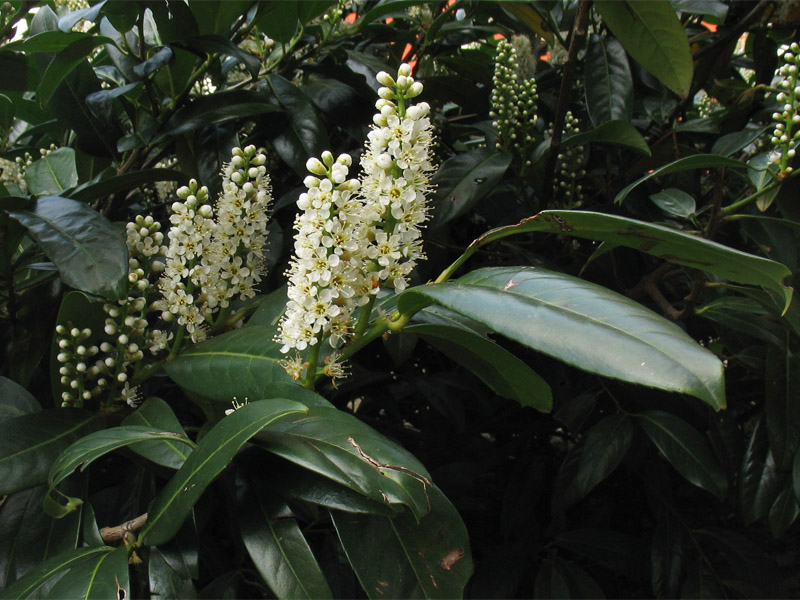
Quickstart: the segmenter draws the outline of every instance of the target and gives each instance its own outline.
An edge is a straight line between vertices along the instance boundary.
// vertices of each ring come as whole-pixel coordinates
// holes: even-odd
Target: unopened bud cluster
[[[796,153],[796,149],[800,142],[800,115],[797,111],[800,107],[800,85],[798,85],[798,72],[800,68],[800,44],[793,42],[790,46],[784,49],[782,56],[783,64],[776,70],[776,76],[779,80],[777,86],[781,91],[776,95],[776,99],[781,106],[779,110],[772,115],[776,125],[771,138],[771,142],[781,155],[778,159],[778,173],[781,177],[793,172],[790,164]]]
[[[558,155],[558,175],[555,179],[556,192],[555,196],[561,200],[565,208],[578,208],[583,200],[582,188],[582,182],[587,172],[582,168],[584,157],[584,145],[564,147]],[[572,115],[571,111],[566,112],[563,132],[565,136],[580,133],[579,120]]]
[[[79,329],[64,324],[56,326],[56,343],[58,347],[57,360],[59,364],[59,373],[61,385],[67,388],[62,394],[62,407],[81,407],[84,402],[100,394],[101,388],[98,382],[101,368],[95,358],[100,351],[98,346],[91,344],[92,332],[89,328]]]
[[[538,94],[534,78],[526,78],[522,76],[516,46],[504,39],[498,43],[493,80],[490,117],[493,121],[493,127],[500,133],[496,146],[498,150],[512,152],[521,162],[523,167],[531,165],[528,156],[535,143],[536,124],[538,120],[537,109]]]

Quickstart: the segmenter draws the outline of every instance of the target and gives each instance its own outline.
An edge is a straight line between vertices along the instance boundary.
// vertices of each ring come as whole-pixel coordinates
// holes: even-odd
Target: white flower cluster
[[[164,298],[160,305],[163,319],[168,322],[175,318],[191,337],[192,341],[202,341],[215,313],[228,305],[235,296],[244,299],[253,297],[264,270],[263,249],[266,244],[270,204],[272,200],[268,176],[264,164],[267,158],[251,145],[244,149],[234,148],[231,162],[224,168],[222,192],[217,202],[216,221],[213,209],[208,200],[208,190],[193,181],[178,190],[177,195],[183,201],[173,203],[165,270],[158,284]]]
[[[498,43],[493,80],[490,116],[493,120],[493,126],[500,134],[496,145],[497,149],[512,152],[521,160],[524,166],[529,166],[528,154],[533,147],[535,130],[538,119],[537,110],[538,93],[535,81],[532,77],[528,78],[524,77],[518,59],[518,50],[514,44],[504,39]]]
[[[351,331],[354,310],[359,306],[367,303],[370,295],[376,291],[369,273],[365,269],[364,250],[367,245],[368,223],[364,219],[363,205],[354,194],[359,188],[358,180],[348,178],[352,158],[344,153],[334,161],[333,155],[327,151],[322,154],[322,161],[312,157],[306,164],[312,174],[303,181],[308,191],[300,195],[297,203],[301,211],[295,221],[294,256],[287,272],[289,283],[287,307],[276,340],[283,344],[281,351],[285,353],[293,348],[301,351],[320,342],[324,336],[330,336],[331,346],[338,347]]]
[[[779,176],[785,176],[792,172],[793,168],[789,164],[796,155],[796,149],[800,141],[800,86],[798,80],[798,73],[800,69],[800,44],[794,42],[789,46],[783,49],[782,59],[784,64],[777,69],[776,77],[780,79],[777,85],[782,91],[777,94],[776,99],[782,106],[780,111],[773,114],[773,119],[777,122],[770,141],[780,153],[779,162]]]
[[[379,73],[377,77],[382,86],[376,106],[379,112],[373,116],[374,125],[369,134],[365,152],[362,156],[361,196],[364,202],[365,220],[374,223],[366,253],[370,263],[369,270],[374,271],[380,285],[403,291],[407,286],[408,277],[419,259],[424,258],[422,251],[421,228],[427,217],[426,195],[430,192],[430,181],[434,168],[430,157],[433,138],[431,121],[428,117],[431,107],[425,102],[410,106],[406,101],[419,95],[424,87],[412,78],[410,65],[401,64],[396,80],[386,72]]]

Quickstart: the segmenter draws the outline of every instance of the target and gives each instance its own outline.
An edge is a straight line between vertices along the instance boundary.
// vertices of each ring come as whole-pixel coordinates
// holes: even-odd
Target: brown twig
[[[120,525],[113,527],[100,528],[100,536],[106,544],[118,542],[123,540],[127,537],[134,534],[139,530],[145,526],[148,516],[146,513]]]
[[[553,196],[553,181],[556,161],[560,150],[566,113],[569,105],[572,82],[577,63],[577,55],[585,40],[587,31],[588,11],[590,0],[580,0],[571,33],[567,59],[563,66],[561,83],[558,100],[553,123],[553,134],[544,174],[541,205],[540,210],[546,209]]]

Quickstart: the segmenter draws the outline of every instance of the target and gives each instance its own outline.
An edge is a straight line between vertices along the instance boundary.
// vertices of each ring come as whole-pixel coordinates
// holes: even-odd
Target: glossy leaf
[[[739,477],[739,502],[743,520],[745,525],[749,525],[767,516],[781,490],[784,477],[778,470],[768,442],[766,427],[763,419],[759,419],[751,434],[741,465]]]
[[[274,398],[268,401],[249,403],[225,417],[206,434],[178,471],[161,491],[148,510],[148,522],[140,537],[146,545],[159,545],[171,539],[179,529],[182,523],[209,484],[228,466],[243,445],[254,435],[270,423],[288,415],[307,412],[306,406],[289,400]]]
[[[430,487],[431,510],[418,521],[408,510],[392,518],[332,511],[334,524],[350,563],[369,598],[462,598],[465,584],[472,573],[473,567],[466,529],[457,511],[438,488]]]
[[[575,480],[575,485],[582,496],[588,495],[591,490],[614,471],[627,453],[633,438],[633,426],[630,418],[623,414],[606,416],[587,432]]]
[[[47,594],[48,598],[79,598],[104,600],[110,598],[130,598],[128,556],[128,549],[125,545],[121,545],[110,552],[98,553],[91,558],[74,565],[64,574]]]
[[[259,573],[277,598],[332,598],[332,593],[319,565],[289,508],[286,504],[257,493],[248,495],[239,506],[238,521],[245,547]]]
[[[676,470],[689,482],[723,499],[727,492],[728,480],[718,461],[712,453],[705,438],[693,427],[673,414],[662,411],[653,410],[641,413],[637,416],[639,423],[658,449]]]
[[[191,579],[183,577],[173,569],[165,559],[159,548],[149,548],[149,557],[147,562],[148,570],[148,578],[151,594],[163,600],[180,600],[186,598],[195,598],[197,594],[192,583]]]
[[[41,196],[57,194],[65,189],[73,187],[78,184],[78,177],[75,159],[75,151],[71,148],[59,148],[31,164],[25,171],[25,178],[30,194]]]
[[[276,151],[286,163],[293,167],[299,174],[306,175],[305,163],[309,156],[319,157],[322,151],[330,146],[325,126],[318,116],[312,103],[294,84],[277,74],[272,74],[267,77],[267,81],[275,97],[285,112],[288,127],[274,138],[273,142]]]
[[[74,442],[61,453],[51,466],[48,479],[51,490],[72,473],[85,470],[93,461],[108,453],[120,448],[150,440],[169,441],[188,445],[190,448],[196,445],[184,435],[168,431],[154,431],[148,426],[127,425],[118,427],[109,428],[89,434]]]
[[[21,416],[36,413],[42,410],[41,406],[34,396],[21,386],[12,380],[5,377],[0,376],[0,424]]]
[[[627,576],[635,574],[641,555],[641,545],[637,538],[610,530],[588,528],[566,531],[555,536],[554,543],[559,547],[566,549],[595,563]]]
[[[771,451],[779,470],[787,470],[791,468],[795,454],[800,444],[800,400],[797,393],[800,388],[800,356],[788,349],[771,346],[767,354],[765,378],[765,391],[766,425]]]
[[[599,0],[594,4],[603,20],[628,53],[643,67],[679,96],[684,97],[689,93],[693,75],[693,65],[687,36],[673,8],[667,0],[648,0],[647,2]]]
[[[80,186],[69,195],[74,199],[85,202],[101,199],[119,192],[131,190],[146,184],[161,182],[173,181],[180,185],[188,183],[189,179],[185,174],[169,169],[154,168],[140,170],[135,172],[118,175],[93,183]]]
[[[250,326],[215,337],[208,341],[192,346],[178,357],[167,364],[167,374],[185,390],[210,400],[229,403],[235,398],[255,400],[270,397],[271,386],[278,382],[289,383],[293,381],[280,364],[284,357],[280,352],[280,344],[274,341],[275,328],[267,326]]]
[[[792,482],[788,480],[770,509],[768,514],[768,518],[770,529],[774,537],[777,538],[784,534],[794,523],[800,513],[800,506],[794,492]]]
[[[133,67],[133,71],[138,77],[147,78],[158,70],[169,64],[174,59],[174,52],[169,46],[164,46],[158,50],[149,58],[140,64]]]
[[[56,196],[47,196],[37,200],[35,207],[31,210],[9,211],[10,216],[20,222],[39,243],[47,255],[59,270],[64,282],[75,288],[112,300],[127,297],[128,254],[125,242],[121,235],[105,217],[80,202]]]
[[[278,111],[279,107],[269,103],[270,97],[265,93],[246,90],[235,90],[222,92],[196,98],[176,113],[168,122],[166,126],[168,136],[174,136],[191,131],[210,124],[223,122],[231,119],[250,117]]]
[[[668,164],[653,170],[624,188],[618,193],[614,200],[616,204],[621,204],[631,191],[644,182],[652,178],[679,172],[690,170],[727,167],[725,168],[746,168],[746,164],[740,161],[722,156],[711,154],[698,154],[679,159]]]
[[[612,120],[630,121],[633,114],[633,79],[625,50],[616,39],[596,35],[591,35],[585,61],[585,79],[584,83],[587,108],[592,122],[595,127]]]
[[[674,514],[674,507],[660,509],[657,523],[653,533],[650,556],[651,560],[651,575],[652,587],[657,597],[670,598],[678,597],[681,582],[685,573],[690,551],[683,524]]]
[[[79,39],[59,51],[50,63],[42,76],[37,92],[37,99],[42,106],[47,104],[55,91],[67,76],[92,53],[95,48],[107,43],[114,43],[111,39],[101,36],[92,36]]]
[[[62,451],[75,440],[101,426],[101,417],[76,409],[51,409],[15,418],[0,425],[0,495],[10,494],[45,482],[51,465]]]
[[[261,63],[257,57],[240,48],[232,42],[221,35],[209,34],[183,38],[179,40],[173,41],[171,45],[181,48],[186,48],[194,52],[211,55],[218,54],[231,56],[244,65],[246,69],[253,78],[257,78]]]
[[[696,204],[694,198],[682,190],[674,188],[668,188],[650,196],[650,200],[660,208],[667,214],[681,218],[687,218],[693,215],[696,210]]]
[[[689,234],[668,227],[613,215],[583,211],[548,210],[523,220],[519,224],[499,228],[488,232],[473,242],[468,252],[487,243],[515,234],[542,231],[602,241],[613,245],[630,247],[668,261],[708,272],[736,282],[762,286],[777,292],[788,307],[792,297],[793,289],[782,282],[790,273],[789,269],[783,264],[750,254]]]
[[[410,507],[415,515],[423,515],[429,510],[430,492],[430,476],[425,467],[408,452],[350,414],[331,407],[311,406],[306,414],[280,420],[267,427],[255,438],[263,448],[294,463],[330,479],[371,499],[386,504],[403,504]]]
[[[97,564],[101,560],[106,558],[118,549],[107,546],[99,547],[82,547],[66,553],[60,554],[40,564],[0,593],[0,600],[21,600],[32,597],[39,589],[57,575],[63,575],[66,570],[88,564]],[[115,588],[113,597],[117,597]]]
[[[474,373],[498,395],[514,400],[525,406],[531,406],[542,412],[549,412],[552,408],[552,393],[548,384],[536,373],[515,356],[485,336],[461,322],[456,318],[451,318],[444,310],[434,314],[428,313],[423,316],[425,323],[405,327],[403,331],[421,336],[429,343]]]
[[[433,201],[433,211],[432,228],[439,228],[466,212],[497,187],[511,163],[512,154],[498,152],[493,149],[479,148],[451,157],[441,165],[431,182],[436,191]]]
[[[170,407],[164,400],[156,397],[151,397],[138,407],[137,410],[123,420],[123,426],[140,426],[172,433],[187,439],[186,433]],[[162,466],[175,469],[180,468],[192,449],[181,440],[167,439],[137,443],[131,447],[132,451]]]
[[[602,590],[595,580],[576,564],[556,557],[551,560],[545,559],[539,566],[535,584],[535,598],[547,599],[558,598],[606,598]]]
[[[696,396],[716,408],[725,407],[722,364],[717,358],[686,335],[679,327],[638,304],[607,289],[570,276],[537,268],[505,267],[479,269],[451,283],[420,286],[407,290],[400,298],[398,306],[403,313],[434,302],[470,318],[511,339],[587,371],[608,377]],[[606,348],[607,352],[597,353],[597,347]]]
[[[19,51],[24,51],[28,53],[45,52],[57,52],[80,40],[86,39],[90,39],[91,35],[81,32],[44,31],[4,45],[4,49],[9,50],[13,49]]]
[[[635,127],[626,121],[618,120],[612,120],[604,123],[590,130],[564,136],[562,143],[564,148],[595,142],[627,147],[649,156],[651,152],[644,138]]]

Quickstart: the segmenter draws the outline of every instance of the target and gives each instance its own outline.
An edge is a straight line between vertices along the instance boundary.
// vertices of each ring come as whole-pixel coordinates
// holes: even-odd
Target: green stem
[[[231,309],[229,305],[222,308],[217,315],[217,316],[210,328],[209,333],[213,334],[217,332],[221,329],[225,327],[229,324],[228,315]]]
[[[370,298],[368,303],[362,307],[360,315],[355,327],[353,338],[353,342],[359,340],[366,330],[369,325],[371,315],[377,296],[373,295]]]
[[[744,207],[756,200],[762,195],[779,187],[786,181],[797,175],[800,171],[796,171],[784,176],[783,178],[773,182],[762,189],[726,207],[722,208],[721,212],[725,217],[737,212]]]
[[[303,379],[303,386],[313,391],[315,387],[315,377],[322,343],[322,335],[320,335],[316,344],[312,345],[309,349],[308,362],[308,366],[306,371],[306,375]]]
[[[166,360],[168,361],[174,359],[180,351],[185,336],[186,330],[185,325],[180,325],[175,337],[174,343]]]

